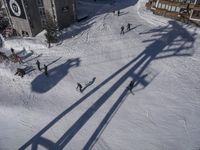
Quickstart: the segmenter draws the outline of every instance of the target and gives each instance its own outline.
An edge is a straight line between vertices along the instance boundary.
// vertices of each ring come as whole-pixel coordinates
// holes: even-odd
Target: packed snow
[[[62,42],[54,44],[48,49],[42,34],[32,38],[15,38],[5,41],[2,50],[7,55],[11,54],[10,48],[14,48],[16,53],[24,59],[22,64],[5,62],[0,64],[0,150],[30,149],[34,150],[51,149],[80,150],[78,149],[110,150],[200,150],[200,39],[199,28],[159,16],[154,15],[144,7],[145,1],[119,0],[114,2],[86,0],[79,3],[86,8],[90,8],[88,20],[74,24],[63,31]],[[23,78],[14,75],[17,68],[25,68],[29,71]],[[42,69],[44,64],[48,65],[48,77],[44,75],[44,70],[38,71],[36,64],[39,59]],[[131,23],[131,30],[122,35],[119,30],[123,24],[126,30],[127,23]],[[135,83],[132,93],[126,88],[133,79]],[[83,86],[83,93],[76,90],[77,82]],[[120,10],[120,15],[114,14],[113,10]]]

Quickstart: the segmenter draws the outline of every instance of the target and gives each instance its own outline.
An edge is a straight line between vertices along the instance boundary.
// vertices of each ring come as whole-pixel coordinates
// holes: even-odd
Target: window
[[[22,36],[24,36],[28,37],[29,36],[28,32],[24,31],[22,31]]]
[[[65,13],[69,11],[69,7],[67,6],[62,8],[62,12]]]
[[[200,18],[200,11],[194,10],[192,16],[194,18]]]
[[[180,12],[180,7],[177,7],[176,10],[176,12]]]
[[[43,29],[46,25],[46,19],[45,18],[41,18],[41,22]]]
[[[196,4],[200,4],[200,0],[197,0]]]
[[[163,4],[162,5],[162,9],[165,9],[165,6],[167,5]]]
[[[171,7],[170,4],[167,10],[170,11],[171,9]]]
[[[173,6],[170,8],[172,9],[170,10],[174,12],[176,8],[177,7]]]
[[[37,3],[39,6],[43,6],[43,1],[41,0],[37,0]]]
[[[158,8],[161,8],[161,3],[159,3],[158,6]]]
[[[166,8],[164,8],[168,10],[169,6],[170,5],[166,4]]]
[[[45,12],[44,8],[39,8],[40,17],[41,16],[45,16]]]

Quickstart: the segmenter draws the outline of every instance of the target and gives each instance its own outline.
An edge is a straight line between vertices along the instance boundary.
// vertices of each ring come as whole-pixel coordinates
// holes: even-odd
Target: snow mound
[[[20,51],[25,48],[27,50],[39,49],[43,49],[46,48],[46,43],[41,42],[39,39],[35,38],[14,38],[16,39],[12,38],[14,39],[6,40],[4,43],[4,48],[8,49],[13,48],[17,51]]]

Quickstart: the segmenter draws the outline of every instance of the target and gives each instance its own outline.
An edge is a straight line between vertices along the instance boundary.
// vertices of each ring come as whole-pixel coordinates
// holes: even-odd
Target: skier
[[[127,88],[131,93],[134,86],[135,82],[135,81],[132,80],[129,84],[129,86]]]
[[[118,17],[120,14],[120,10],[118,10],[117,13]]]
[[[44,72],[47,77],[48,75],[48,66],[44,64],[44,71],[46,72]]]
[[[37,59],[36,64],[37,66],[39,71],[41,71],[39,59],[38,61]]]
[[[128,23],[127,26],[127,31],[130,31],[130,28],[132,24]]]
[[[17,68],[17,70],[15,74],[16,75],[18,75],[22,77],[22,79],[25,74],[25,70],[20,68]]]
[[[124,34],[124,25],[123,27],[122,25],[120,34]]]
[[[79,89],[80,92],[82,92],[82,85],[79,83],[77,83],[77,85],[76,89]]]

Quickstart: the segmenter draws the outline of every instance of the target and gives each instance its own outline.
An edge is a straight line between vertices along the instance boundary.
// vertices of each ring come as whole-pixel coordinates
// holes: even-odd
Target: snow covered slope
[[[81,149],[110,150],[198,150],[200,146],[200,69],[200,37],[198,28],[182,24],[169,19],[155,16],[144,9],[144,1],[119,0],[115,3],[95,2],[87,0],[87,2],[81,1],[90,7],[91,11],[90,18],[86,21],[74,24],[63,32],[63,42],[48,49],[41,37],[7,40],[2,50],[9,56],[11,47],[15,48],[17,53],[24,56],[24,64],[16,64],[10,63],[0,64],[0,150],[30,149],[34,150],[47,149],[54,149],[77,150]],[[46,64],[49,70],[49,77],[45,76],[43,72],[37,70],[36,60],[40,60],[42,66]],[[23,79],[14,75],[17,67],[30,69]],[[131,23],[131,30],[120,36],[120,29],[123,24],[126,28],[127,23]],[[126,88],[131,80],[137,81],[132,94]],[[76,87],[77,82],[81,83],[84,88],[83,93],[77,92]],[[114,15],[113,10],[121,9],[121,16]]]

